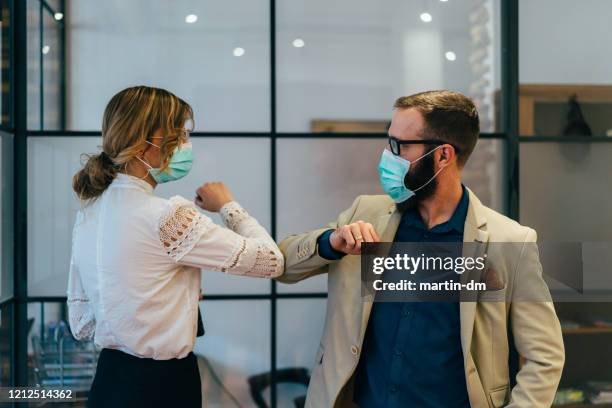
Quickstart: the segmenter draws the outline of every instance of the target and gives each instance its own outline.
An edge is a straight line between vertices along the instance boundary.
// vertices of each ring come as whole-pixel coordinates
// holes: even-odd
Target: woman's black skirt
[[[171,407],[198,408],[202,406],[201,384],[196,356],[191,351],[184,359],[158,360],[146,358],[139,358],[120,351],[106,348],[100,352],[95,377],[88,397],[88,407],[93,408],[152,407]]]

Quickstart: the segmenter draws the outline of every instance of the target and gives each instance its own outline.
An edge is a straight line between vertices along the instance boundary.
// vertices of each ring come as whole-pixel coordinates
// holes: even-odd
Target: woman
[[[196,335],[201,268],[227,273],[272,278],[283,272],[283,257],[272,238],[233,198],[229,190],[221,183],[206,183],[197,190],[195,204],[208,211],[219,212],[226,228],[219,227],[207,216],[199,212],[193,203],[179,196],[166,199],[154,195],[155,185],[184,177],[191,169],[192,155],[186,124],[192,121],[192,109],[187,103],[165,90],[140,86],[123,90],[114,96],[105,109],[102,126],[102,153],[89,157],[84,167],[73,177],[73,188],[83,204],[77,215],[73,231],[73,244],[68,289],[69,320],[72,333],[77,339],[92,338],[101,351],[89,398],[90,407],[111,407],[160,406],[201,407],[201,385],[196,359],[192,351]]]

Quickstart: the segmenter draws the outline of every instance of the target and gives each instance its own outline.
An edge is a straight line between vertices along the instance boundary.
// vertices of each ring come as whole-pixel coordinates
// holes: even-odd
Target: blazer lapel
[[[385,213],[377,218],[373,225],[375,229],[379,234],[380,238],[380,242],[393,242],[396,233],[401,219],[401,214],[397,209],[395,203],[390,205]],[[361,340],[363,339],[372,307],[373,303],[373,296],[366,296],[362,300]]]
[[[469,245],[464,245],[462,255],[464,257],[481,257],[486,253],[487,245],[489,238],[489,234],[484,228],[486,221],[481,203],[475,195],[468,188],[469,198],[469,205],[464,228],[464,237],[463,241]],[[461,342],[464,359],[468,358],[471,344],[477,303],[472,297],[469,301],[460,301],[460,310]],[[475,276],[465,272],[461,277],[461,282],[464,283],[471,278],[476,278]],[[481,279],[474,279],[478,281]]]

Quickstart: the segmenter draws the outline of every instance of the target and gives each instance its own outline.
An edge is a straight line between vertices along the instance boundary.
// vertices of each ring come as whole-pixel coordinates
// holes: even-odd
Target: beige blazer
[[[464,242],[477,242],[469,246],[475,253],[464,255],[479,256],[488,251],[488,242],[501,242],[516,243],[519,253],[509,254],[499,251],[497,270],[504,285],[500,290],[483,294],[477,302],[460,302],[461,340],[464,358],[466,382],[471,406],[475,408],[507,407],[539,408],[551,406],[559,382],[564,362],[564,349],[559,321],[551,302],[512,301],[523,292],[533,292],[534,288],[549,293],[544,281],[536,245],[525,245],[536,241],[536,232],[484,206],[469,190],[469,206],[464,229]],[[371,299],[361,296],[360,256],[348,255],[337,261],[326,260],[318,255],[317,238],[326,230],[361,220],[372,223],[384,243],[393,241],[401,216],[393,201],[386,195],[363,196],[357,198],[349,209],[340,214],[337,220],[318,230],[289,236],[279,244],[286,260],[285,271],[277,280],[286,283],[294,283],[318,274],[328,273],[328,294],[325,324],[308,390],[306,406],[315,408],[356,406],[352,401],[353,375],[357,366],[372,305]],[[515,345],[524,362],[516,378],[516,387],[509,389],[509,353],[507,324],[511,322]],[[517,279],[511,279],[507,271],[521,271]],[[485,298],[493,296],[503,301],[484,303]]]

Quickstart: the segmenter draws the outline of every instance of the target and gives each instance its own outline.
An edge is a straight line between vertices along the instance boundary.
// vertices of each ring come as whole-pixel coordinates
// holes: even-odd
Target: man
[[[312,373],[306,403],[308,407],[471,407],[550,407],[565,363],[560,326],[551,301],[516,301],[520,295],[534,289],[548,293],[541,272],[534,231],[484,206],[472,192],[461,184],[462,170],[475,146],[479,135],[479,119],[473,101],[457,92],[433,91],[400,98],[396,102],[389,133],[389,145],[383,152],[379,166],[380,183],[387,195],[357,197],[353,204],[326,228],[288,237],[279,244],[286,260],[285,272],[278,281],[293,283],[317,274],[328,273],[328,300],[324,331]],[[361,243],[380,242],[438,242],[477,243],[518,243],[522,250],[513,255],[497,254],[499,272],[490,282],[495,290],[471,302],[375,302],[362,296],[360,262]],[[512,329],[515,345],[524,362],[516,378],[516,385],[510,390],[508,326]],[[500,302],[484,302],[492,293]],[[521,279],[510,278],[510,270],[516,270]]]

